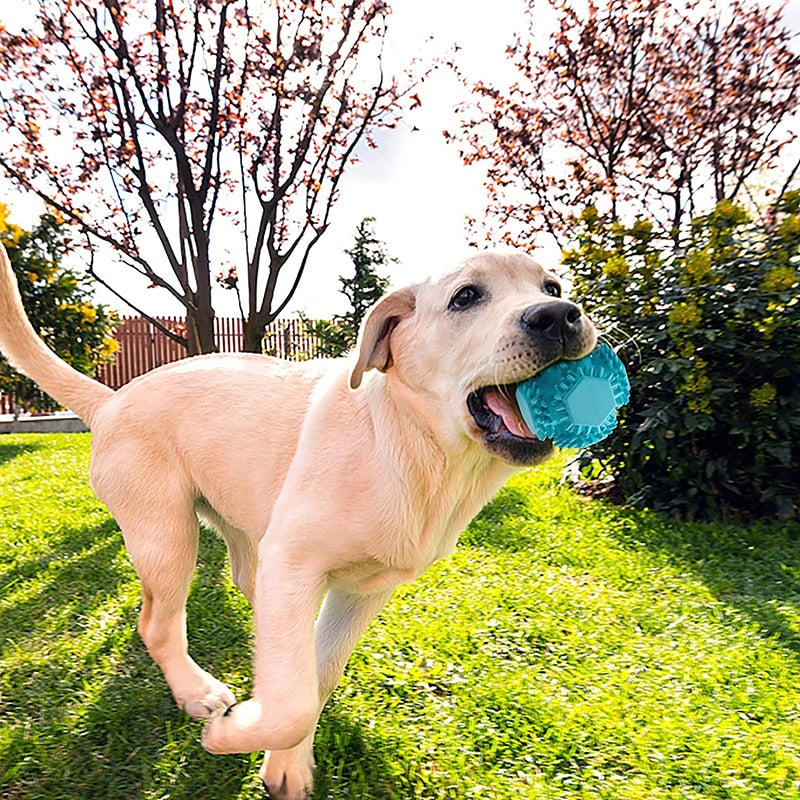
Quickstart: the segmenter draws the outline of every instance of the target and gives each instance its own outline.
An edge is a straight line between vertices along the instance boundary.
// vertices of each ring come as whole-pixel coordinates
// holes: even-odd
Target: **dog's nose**
[[[581,332],[583,317],[581,309],[572,303],[562,300],[542,303],[528,307],[522,314],[520,321],[523,329],[528,333],[543,336],[551,340],[563,342],[577,335]]]

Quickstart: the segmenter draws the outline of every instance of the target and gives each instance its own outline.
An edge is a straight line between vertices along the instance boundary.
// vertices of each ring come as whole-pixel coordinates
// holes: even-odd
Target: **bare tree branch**
[[[449,132],[448,140],[458,142],[464,162],[486,164],[489,221],[516,224],[510,236],[519,244],[531,244],[542,230],[564,241],[585,206],[593,205],[617,218],[622,211],[632,219],[637,213],[652,216],[669,232],[679,229],[690,214],[723,198],[734,198],[759,171],[776,168],[781,151],[796,135],[785,123],[797,109],[800,86],[800,57],[790,46],[791,36],[777,14],[752,0],[737,0],[730,10],[714,3],[691,3],[680,8],[666,0],[590,0],[586,9],[574,0],[549,0],[559,27],[541,51],[533,47],[540,5],[527,0],[531,35],[519,35],[509,51],[518,79],[508,87],[494,87],[482,82],[472,84],[474,104],[466,107],[461,129]]]
[[[239,234],[248,274],[240,279],[224,253],[218,268],[247,307],[248,347],[258,348],[260,327],[276,308],[284,309],[304,273],[312,250],[326,229],[339,184],[358,143],[378,129],[391,126],[402,105],[402,89],[368,81],[382,45],[388,8],[381,0],[337,0],[321,4],[290,0],[254,7],[245,0],[106,0],[52,0],[37,7],[42,37],[0,29],[0,116],[17,136],[0,161],[7,174],[73,220],[97,242],[108,243],[124,256],[124,263],[166,289],[186,308],[190,348],[196,339],[201,350],[214,350],[211,263],[221,257],[212,240],[222,214],[232,221],[225,233],[231,244]],[[45,146],[53,134],[67,137],[79,163],[58,157]],[[152,242],[162,250],[167,278],[156,273],[146,254]],[[294,270],[288,297],[274,298],[279,276],[289,267]]]

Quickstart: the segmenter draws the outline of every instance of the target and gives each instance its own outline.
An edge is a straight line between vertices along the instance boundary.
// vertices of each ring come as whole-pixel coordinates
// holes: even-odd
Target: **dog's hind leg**
[[[110,508],[122,530],[127,550],[140,579],[142,587],[142,604],[139,622],[139,632],[151,656],[162,671],[178,705],[194,718],[204,718],[221,708],[227,708],[236,701],[226,686],[196,664],[189,656],[186,627],[186,601],[197,558],[199,527],[193,508],[185,497],[175,504],[166,505],[162,494],[157,508],[143,509],[127,505],[122,509]]]

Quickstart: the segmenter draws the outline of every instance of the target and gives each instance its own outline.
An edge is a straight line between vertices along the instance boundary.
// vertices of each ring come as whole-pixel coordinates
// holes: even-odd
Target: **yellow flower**
[[[587,206],[580,215],[580,220],[585,223],[591,229],[597,222],[599,218],[599,214],[595,206]]]
[[[688,408],[692,411],[698,414],[705,414],[710,413],[710,402],[708,398],[704,397],[698,398],[691,398],[687,403]]]
[[[715,211],[716,216],[722,220],[730,224],[740,224],[748,220],[747,214],[743,207],[737,205],[727,199],[723,199],[716,204]]]
[[[629,268],[624,256],[618,254],[610,257],[606,262],[603,269],[604,274],[610,277],[626,278],[629,273]]]
[[[103,342],[98,351],[98,355],[103,359],[109,359],[120,349],[120,345],[115,339],[108,337],[104,337]]]
[[[694,302],[687,303],[678,303],[668,312],[668,319],[671,324],[692,328],[696,327],[702,319],[702,311]]]
[[[633,237],[639,240],[645,240],[649,239],[652,233],[653,225],[649,220],[643,219],[637,219],[631,229],[630,232]]]
[[[763,408],[770,405],[776,398],[777,392],[774,386],[769,383],[764,383],[763,385],[752,390],[749,395],[749,404],[754,408]]]
[[[91,323],[95,321],[97,316],[97,309],[88,303],[83,303],[80,307],[80,311],[82,318],[83,323]]]
[[[9,210],[7,205],[0,203],[0,240],[4,243],[6,247],[12,246],[16,246],[25,234],[24,229],[8,221]]]
[[[705,283],[711,271],[712,260],[711,253],[707,250],[691,252],[687,257],[684,267],[684,273],[687,278],[690,285],[697,285]]]
[[[707,362],[698,358],[694,365],[693,372],[684,387],[684,392],[689,396],[687,402],[688,408],[696,413],[710,413],[710,400],[708,395],[708,391],[711,386],[711,382],[706,373]]]
[[[791,215],[782,221],[778,230],[779,235],[785,242],[791,242],[800,238],[800,215]]]
[[[764,277],[760,286],[761,290],[766,293],[785,292],[791,290],[793,286],[797,283],[798,277],[797,272],[791,266],[785,265],[780,265],[772,268]]]
[[[568,264],[579,263],[581,254],[579,250],[570,248],[562,250],[562,263]]]

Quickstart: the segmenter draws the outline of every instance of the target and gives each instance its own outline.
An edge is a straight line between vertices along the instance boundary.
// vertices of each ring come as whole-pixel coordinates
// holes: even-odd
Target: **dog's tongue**
[[[508,430],[513,435],[523,438],[536,438],[531,432],[521,417],[513,401],[503,395],[498,389],[490,388],[484,392],[483,399],[485,404],[492,412],[500,417]]]

